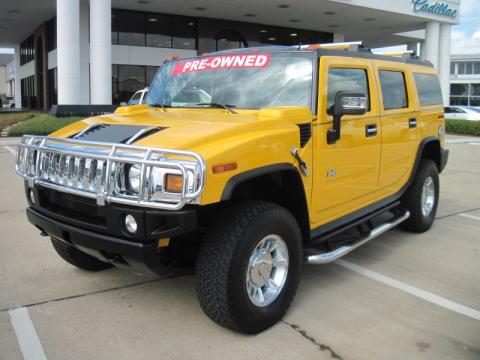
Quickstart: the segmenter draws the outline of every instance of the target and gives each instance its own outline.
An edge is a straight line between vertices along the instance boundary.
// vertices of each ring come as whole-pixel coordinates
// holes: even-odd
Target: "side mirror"
[[[362,93],[344,91],[340,91],[336,93],[333,111],[333,128],[328,131],[327,136],[327,144],[334,144],[340,138],[341,130],[341,118],[345,115],[362,115],[366,113],[368,109],[368,103],[366,95]]]

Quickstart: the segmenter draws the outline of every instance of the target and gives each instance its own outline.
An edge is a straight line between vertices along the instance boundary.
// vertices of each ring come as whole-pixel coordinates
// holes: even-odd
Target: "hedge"
[[[471,135],[476,136],[480,136],[480,121],[460,120],[446,120],[446,129],[447,133],[454,134]]]

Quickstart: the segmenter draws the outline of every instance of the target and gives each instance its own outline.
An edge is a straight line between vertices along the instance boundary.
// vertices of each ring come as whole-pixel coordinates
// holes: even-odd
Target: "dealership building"
[[[289,45],[354,41],[363,41],[366,47],[374,48],[406,44],[423,59],[431,61],[438,70],[446,103],[449,99],[450,55],[451,26],[459,22],[460,0],[262,0],[85,0],[1,0],[0,5],[0,48],[14,48],[14,60],[8,66],[12,79],[10,88],[14,90],[15,107],[49,110],[52,105],[101,105],[118,104],[129,99],[133,92],[147,86],[160,65],[171,57],[187,57],[219,50],[267,45]]]
[[[480,107],[480,54],[459,54],[451,56],[451,72],[450,105],[473,106]]]

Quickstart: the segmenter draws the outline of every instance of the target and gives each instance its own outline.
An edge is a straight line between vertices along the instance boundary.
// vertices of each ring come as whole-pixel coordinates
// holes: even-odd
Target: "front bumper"
[[[56,240],[73,247],[89,255],[136,273],[147,274],[152,273],[163,275],[184,272],[186,270],[175,266],[176,262],[174,256],[176,252],[175,243],[185,235],[194,234],[197,229],[197,211],[193,209],[184,209],[176,211],[145,209],[108,204],[103,207],[97,207],[86,199],[37,187],[30,189],[26,184],[26,192],[33,191],[35,199],[33,204],[27,196],[30,207],[26,210],[29,221],[44,233]],[[133,235],[128,233],[125,229],[123,223],[126,214],[132,214],[138,223],[138,232]],[[159,239],[171,239],[168,247],[158,248]]]

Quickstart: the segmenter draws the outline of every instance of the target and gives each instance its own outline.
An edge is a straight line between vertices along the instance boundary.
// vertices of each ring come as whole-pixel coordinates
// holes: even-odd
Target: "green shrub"
[[[45,114],[36,114],[31,118],[27,120],[12,126],[8,132],[8,136],[20,136],[25,134],[40,135],[47,135],[55,131],[81,119],[80,117],[57,118],[53,116]]]
[[[36,114],[32,113],[23,112],[21,113],[10,113],[0,114],[0,131],[11,125],[27,120],[33,117]]]
[[[446,120],[446,129],[447,133],[467,135],[480,136],[480,121],[458,120]]]

